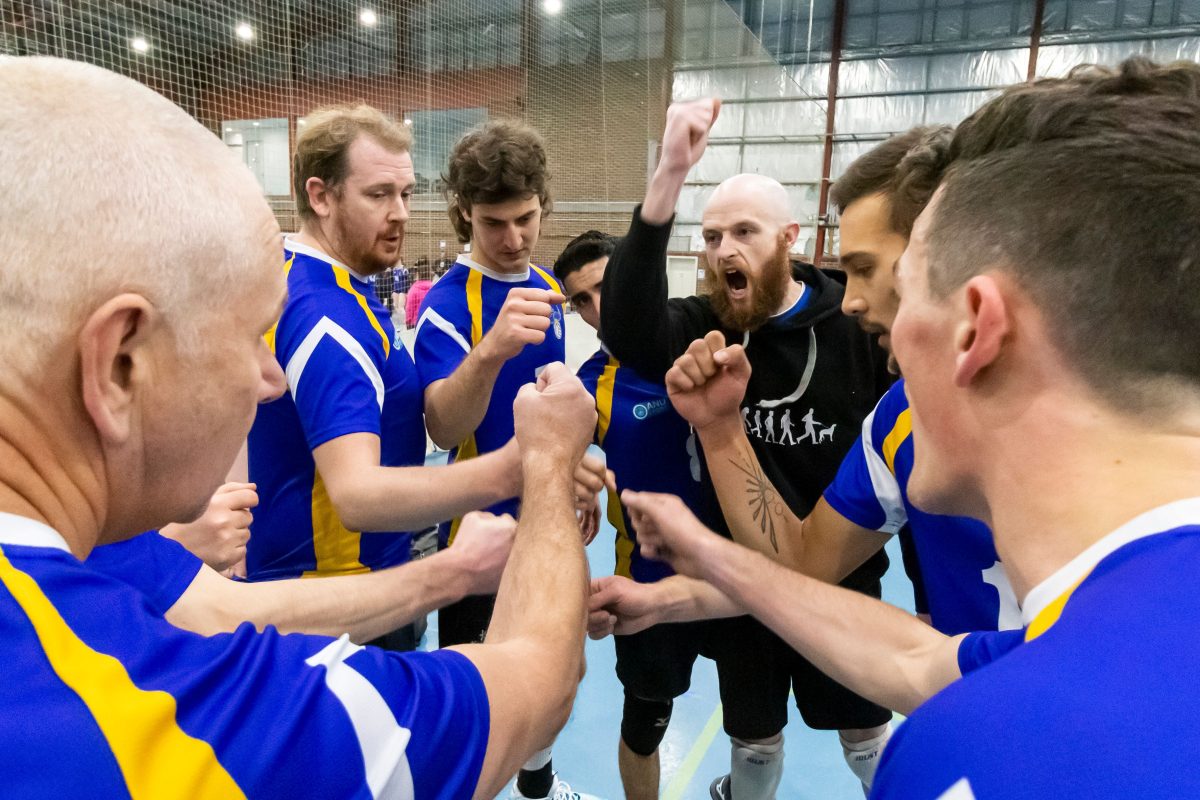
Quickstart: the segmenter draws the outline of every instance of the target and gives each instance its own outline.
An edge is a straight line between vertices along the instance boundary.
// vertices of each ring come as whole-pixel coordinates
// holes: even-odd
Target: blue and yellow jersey
[[[368,433],[379,437],[381,466],[423,465],[426,444],[421,395],[412,358],[400,343],[386,309],[378,302],[369,284],[316,249],[288,240],[285,253],[288,299],[278,324],[267,336],[286,375],[288,392],[271,403],[260,405],[249,436],[249,479],[256,484],[259,497],[247,550],[248,579],[267,580],[308,575],[352,574],[404,564],[410,558],[411,535],[403,532],[361,532],[347,529],[337,515],[311,452],[324,443],[349,434]]]
[[[643,583],[655,582],[674,573],[667,563],[641,556],[629,514],[618,498],[624,489],[675,494],[707,524],[712,525],[700,481],[701,475],[696,439],[689,425],[671,406],[664,384],[646,380],[602,349],[581,366],[577,374],[587,390],[595,397],[598,415],[595,443],[604,451],[608,468],[614,472],[618,492],[608,494],[607,516],[617,533],[615,573]]]
[[[1200,568],[1200,497],[1167,505],[1144,514],[1105,537],[1033,590],[1022,605],[1025,644],[995,648],[995,661],[977,668],[921,706],[897,731],[885,749],[870,797],[912,800],[963,800],[991,798],[1200,798],[1200,775],[1183,765],[1200,749],[1200,733],[1188,709],[1196,691],[1196,664],[1200,662],[1200,596],[1190,579]]]
[[[432,383],[449,377],[491,328],[511,288],[532,288],[563,292],[550,272],[533,265],[525,273],[511,274],[497,273],[461,254],[456,263],[429,291],[422,304],[416,330],[414,352],[422,394]],[[479,426],[451,452],[450,461],[460,461],[502,448],[513,436],[513,403],[520,386],[535,380],[544,365],[565,360],[565,322],[561,305],[552,308],[551,325],[542,344],[526,345],[520,353],[504,363],[494,384],[488,408]],[[454,520],[441,526],[440,537],[443,546],[452,540],[460,520]],[[516,499],[488,508],[494,513],[517,513]]]
[[[142,592],[150,606],[158,615],[165,615],[184,593],[196,577],[203,565],[202,561],[177,542],[163,536],[157,531],[149,531],[128,539],[94,548],[84,563],[87,567],[124,582]]]
[[[233,633],[205,637],[179,630],[163,620],[141,592],[78,561],[56,531],[31,520],[3,513],[0,517],[0,639],[4,647],[4,680],[0,682],[0,766],[4,798],[283,798],[287,797],[452,799],[471,796],[480,773],[489,730],[489,707],[482,679],[470,660],[455,652],[396,654],[323,637],[257,632],[247,623]]]
[[[864,422],[861,436],[846,456],[833,483],[824,491],[824,497],[833,509],[858,526],[895,535],[907,521],[915,547],[933,625],[947,635],[1020,627],[1019,612],[1013,591],[997,555],[989,529],[983,523],[969,518],[927,514],[910,505],[906,488],[914,465],[911,415],[902,379],[891,387]]]

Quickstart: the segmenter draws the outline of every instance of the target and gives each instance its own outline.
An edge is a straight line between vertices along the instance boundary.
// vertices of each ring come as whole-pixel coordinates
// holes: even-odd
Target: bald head
[[[0,194],[6,206],[0,217],[0,327],[7,332],[0,344],[0,358],[6,369],[28,374],[40,371],[39,359],[72,334],[90,311],[121,291],[137,291],[162,313],[183,343],[192,340],[193,324],[268,265],[263,257],[278,231],[253,176],[216,137],[166,99],[134,81],[88,64],[48,58],[0,58],[0,134],[7,162],[0,174]]]
[[[778,181],[763,175],[744,173],[729,178],[718,185],[705,208],[704,215],[723,213],[736,208],[753,214],[763,222],[777,228],[782,228],[793,221],[789,198],[785,189]]]

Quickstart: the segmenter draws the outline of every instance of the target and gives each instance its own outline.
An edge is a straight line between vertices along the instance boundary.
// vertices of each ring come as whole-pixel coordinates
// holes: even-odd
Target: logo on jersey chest
[[[560,340],[563,338],[563,328],[560,314],[552,313],[551,315],[552,325],[555,337]]]
[[[644,420],[650,417],[655,416],[667,410],[669,406],[669,399],[663,398],[643,403],[639,403],[633,406],[632,411],[633,416],[639,420]]]
[[[772,407],[764,408],[761,404],[757,407],[747,406],[742,408],[743,423],[748,436],[754,437],[771,444],[796,445],[806,442],[813,444],[832,443],[837,424],[825,425],[815,418],[815,409],[811,408],[800,419],[793,419],[791,407]]]

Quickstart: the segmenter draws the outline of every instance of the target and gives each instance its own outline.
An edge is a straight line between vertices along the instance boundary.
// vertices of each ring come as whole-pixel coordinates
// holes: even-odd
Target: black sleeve
[[[673,362],[695,338],[700,338],[716,326],[705,305],[696,298],[667,301],[666,257],[673,220],[661,225],[650,225],[641,220],[640,205],[635,210],[629,231],[610,256],[602,286],[601,307],[601,339],[616,358],[649,379],[660,380]]]

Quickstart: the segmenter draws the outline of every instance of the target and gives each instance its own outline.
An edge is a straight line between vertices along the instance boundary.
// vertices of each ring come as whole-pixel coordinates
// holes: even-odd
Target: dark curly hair
[[[608,234],[595,230],[589,230],[571,240],[564,249],[553,265],[554,274],[560,282],[564,282],[568,276],[588,264],[602,257],[612,255],[619,239]]]
[[[842,211],[852,203],[866,196],[881,193],[887,194],[890,207],[890,225],[898,233],[908,236],[916,219],[932,197],[950,160],[949,153],[953,129],[948,126],[919,126],[891,137],[854,161],[830,189],[830,200]]]
[[[541,202],[543,218],[551,210],[551,199],[547,186],[550,178],[543,139],[535,129],[519,121],[498,119],[489,121],[465,134],[455,145],[450,155],[447,170],[442,176],[449,217],[460,243],[471,241],[471,225],[464,216],[477,203],[492,204],[536,195]]]

